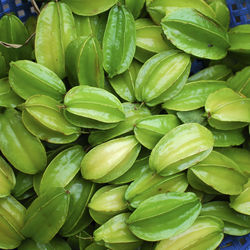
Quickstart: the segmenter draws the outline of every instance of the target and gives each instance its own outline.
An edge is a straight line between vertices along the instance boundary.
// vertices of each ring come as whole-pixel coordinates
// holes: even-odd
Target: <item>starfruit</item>
[[[28,32],[25,26],[19,18],[13,14],[7,14],[9,15],[4,15],[0,20],[0,41],[6,42],[6,43],[23,45],[29,37]],[[7,65],[12,61],[14,61],[24,59],[31,59],[31,56],[32,48],[30,44],[27,44],[20,48],[7,48],[2,45],[0,45],[0,51],[5,60]]]
[[[24,22],[26,28],[28,32],[29,37],[30,36],[34,35],[34,34],[36,30],[37,20],[37,16],[32,15],[34,16],[29,16],[25,22],[25,24]],[[31,40],[31,45],[34,50],[34,42],[35,38],[34,36]]]
[[[110,10],[103,40],[103,66],[109,77],[111,78],[126,71],[129,67],[131,63],[135,53],[136,45],[136,37],[135,24],[134,19],[131,13],[122,5],[116,5]]]
[[[161,103],[166,101],[172,98],[179,93],[184,86],[190,72],[190,68],[191,64],[190,60],[190,56],[180,51],[174,50],[169,50],[157,54],[148,60],[141,68],[138,74],[135,84],[135,95],[137,100],[145,102],[149,106],[154,106]]]
[[[7,196],[9,197],[0,198],[0,247],[3,249],[14,249],[20,245],[22,240],[24,240],[24,237],[21,232],[22,226],[23,228],[25,214],[26,210],[24,206],[20,203],[13,197],[11,196]]]
[[[0,79],[0,106],[5,107],[10,107],[14,108],[15,107],[23,102],[23,98],[22,100],[11,88],[9,83],[8,78],[2,78],[4,79]]]
[[[7,70],[8,72],[6,62],[4,57],[1,52],[0,50],[0,78],[2,78],[6,76],[7,76]]]
[[[25,100],[33,95],[40,94],[49,96],[59,101],[63,100],[63,97],[66,92],[66,89],[64,84],[61,80],[55,73],[44,66],[38,64],[31,61],[25,60],[21,60],[14,62],[10,63],[9,80],[11,86],[14,91],[21,97]]]
[[[104,73],[102,65],[102,53],[100,45],[97,39],[93,35],[86,37],[80,37],[70,43],[66,50],[66,68],[67,74],[72,85],[91,85],[89,86],[104,88]]]
[[[148,59],[154,55],[163,51],[173,49],[174,47],[171,43],[170,41],[163,37],[162,31],[161,27],[154,24],[150,19],[146,18],[143,18],[136,20],[135,24],[136,26],[136,47],[135,58],[139,61],[143,63],[148,60]]]
[[[215,151],[212,151],[208,157],[196,165],[190,168],[189,171],[190,171],[203,182],[211,187],[217,191],[221,193],[231,195],[235,195],[240,194],[243,190],[243,185],[247,182],[247,178],[241,173],[240,169],[234,161],[227,157],[222,154]]]
[[[125,0],[125,6],[130,10],[136,20],[140,15],[141,13],[145,3],[145,0],[133,1],[135,0]]]
[[[247,67],[236,73],[236,75],[229,79],[228,80],[228,87],[233,89],[236,92],[243,96],[250,98],[250,66]]]
[[[99,183],[106,183],[114,180],[121,176],[131,168],[137,157],[140,151],[141,147],[139,143],[134,136],[128,136],[114,139],[99,145],[90,150],[83,158],[81,165],[81,171],[83,178]]]
[[[189,228],[194,222],[198,216],[201,209],[201,205],[199,200],[194,193],[188,192],[184,193],[170,192],[166,194],[159,194],[147,199],[139,205],[139,206],[130,216],[127,223],[131,232],[139,238],[148,241],[156,241],[160,240],[167,239],[181,233]]]
[[[48,243],[58,232],[64,223],[66,219],[68,211],[70,198],[69,192],[65,191],[63,188],[57,187],[58,188],[53,188],[37,197],[28,208],[25,216],[25,220],[24,225],[22,229],[22,233],[27,237],[31,238],[37,242],[44,243]]]
[[[174,11],[180,8],[180,9],[185,8],[192,8],[211,18],[215,19],[215,14],[213,10],[205,1],[199,0],[186,1],[184,0],[178,0],[174,1],[170,0],[146,0],[147,11],[151,17],[153,21],[157,24],[160,24],[162,18]]]
[[[242,24],[230,29],[228,35],[229,33],[229,38],[231,47],[229,49],[230,51],[235,52],[241,53],[248,54],[250,53],[250,47],[248,41],[249,41],[250,33],[250,24]]]
[[[55,239],[54,237],[50,243],[52,245],[53,249],[58,250],[71,250],[71,248],[67,242],[63,239],[58,237],[55,237]]]
[[[203,108],[194,110],[186,111],[182,111],[176,112],[177,117],[184,123],[198,123],[204,126],[208,125],[207,124],[207,120],[204,114],[205,114],[205,112]],[[168,112],[170,111],[172,110],[168,110]]]
[[[199,178],[189,169],[188,168],[187,176],[188,182],[191,188],[191,192],[192,190],[196,190],[195,192],[201,193],[201,201],[203,197],[203,194],[215,195],[219,195],[220,193],[204,182]]]
[[[137,178],[141,176],[143,173],[149,169],[149,163],[148,165],[149,156],[148,156],[141,158],[140,159],[140,154],[137,159],[129,170],[121,176],[111,182],[111,183],[116,185],[129,183],[133,181]]]
[[[209,95],[206,101],[205,106],[206,111],[208,115],[208,121],[211,126],[218,129],[227,130],[234,129],[242,127],[247,126],[250,121],[250,99],[242,97],[231,89],[227,88],[222,88]]]
[[[206,128],[199,124],[193,123],[189,123],[178,126],[166,134],[156,145],[152,151],[149,160],[149,165],[151,169],[156,171],[159,175],[166,176],[174,174],[186,169],[196,164],[206,158],[211,152],[213,148],[214,141],[212,133]]]
[[[222,220],[223,220],[224,224],[224,233],[226,234],[238,236],[248,234],[250,231],[250,216],[241,214],[235,211],[231,208],[230,207],[228,202],[224,201],[213,201],[207,203],[202,206],[201,213],[200,215],[205,215],[217,217]]]
[[[145,200],[155,195],[164,193],[173,192],[184,192],[188,185],[187,179],[185,173],[180,173],[173,175],[165,177],[160,176],[148,169],[142,175],[135,179],[135,181],[131,183],[126,191],[125,195],[125,199],[129,202],[130,206],[136,208]]]
[[[46,192],[48,190],[54,187],[64,187],[69,184],[72,179],[73,179],[80,169],[80,165],[83,157],[85,153],[84,152],[82,146],[78,145],[76,145],[67,149],[66,149],[57,155],[50,163],[47,167],[43,174],[40,184],[40,190],[39,188],[40,193]]]
[[[88,205],[90,214],[93,219],[99,224],[101,225],[116,215],[117,215],[128,210],[128,205],[124,197],[128,186],[126,185],[118,186],[118,187],[110,185],[108,185],[99,189],[93,196]]]
[[[52,247],[51,243],[42,243],[36,242],[31,239],[27,239],[25,240],[24,240],[18,248],[18,250],[42,250],[40,249],[47,250],[56,250]]]
[[[93,243],[89,245],[85,248],[83,249],[88,250],[106,250],[107,248],[105,246],[99,245],[97,243]]]
[[[221,64],[217,64],[206,68],[200,71],[193,75],[188,78],[188,82],[191,82],[203,80],[211,80],[220,81],[224,81],[228,79],[232,73],[232,70],[225,65]]]
[[[136,100],[135,97],[134,89],[136,78],[141,67],[141,64],[135,60],[133,60],[128,70],[121,74],[109,79],[109,81],[112,87],[119,96],[123,99],[130,102],[134,102]]]
[[[88,138],[88,142],[92,145],[94,146],[119,136],[122,135],[132,132],[134,128],[134,126],[137,120],[144,117],[150,116],[151,114],[148,108],[144,106],[142,107],[138,104],[127,103],[123,103],[122,105],[124,109],[125,117],[126,115],[125,120],[120,122],[116,127],[106,130],[100,131],[102,130],[91,131],[91,132]]]
[[[55,237],[57,238],[51,239],[53,240],[48,243],[42,243],[36,242],[31,239],[27,239],[24,241],[22,243],[18,248],[18,250],[71,250],[71,248],[68,243],[61,238]]]
[[[66,76],[65,69],[65,51],[69,43],[76,38],[76,30],[73,16],[71,11],[68,5],[64,3],[60,2],[54,2],[53,1],[45,5],[42,10],[38,18],[37,22],[35,42],[35,54],[37,62],[38,63],[45,66],[56,73],[60,78],[64,78]]]
[[[17,172],[16,175],[16,184],[13,190],[12,189],[12,194],[15,198],[19,200],[22,195],[33,187],[33,176],[31,175],[25,174],[21,172]]]
[[[98,18],[98,16],[97,15],[93,16],[84,16],[76,15],[75,13],[74,18],[76,28],[77,36],[80,37],[87,37],[93,35],[94,37],[95,33],[95,28]]]
[[[92,220],[89,214],[87,206],[95,190],[95,184],[91,182],[87,181],[83,179],[79,176],[78,175],[67,185],[67,189],[70,193],[70,199],[69,208],[66,220],[64,224],[60,230],[60,234],[64,236],[72,235],[70,234],[74,231],[74,234],[78,233],[90,224]],[[77,225],[81,222],[81,228]],[[77,233],[75,230],[76,226],[78,231]]]
[[[3,154],[7,159],[15,168],[24,173],[31,174],[35,174],[43,170],[46,166],[47,159],[46,154],[44,147],[38,138],[32,135],[25,127],[22,122],[20,113],[13,109],[9,108],[0,113],[0,149]]]
[[[80,2],[77,0],[63,0],[63,2],[67,3],[75,14],[81,15],[84,16],[91,16],[96,15],[100,13],[104,12],[111,8],[118,0],[96,0],[92,2],[91,2],[88,0],[81,0]]]
[[[62,106],[59,102],[52,98],[48,96],[42,95],[36,95],[29,97],[23,105],[22,119],[25,126],[30,132],[42,140],[45,140],[51,143],[60,144],[68,143],[74,141],[79,137],[80,133],[80,128],[76,127],[70,123],[64,118],[63,113]]]
[[[34,190],[38,197],[39,193],[40,195],[40,189],[39,191],[40,187],[40,183],[42,178],[42,174],[44,173],[39,173],[35,175],[33,175],[33,186]]]
[[[139,239],[133,234],[131,232],[128,227],[127,222],[128,219],[130,214],[128,213],[122,213],[118,215],[117,215],[109,220],[104,224],[98,228],[94,231],[94,239],[98,244],[98,242],[102,243],[103,242],[105,246],[109,249],[137,250],[142,243],[143,242]]]
[[[11,167],[0,155],[0,184],[1,182],[0,189],[0,197],[4,197],[10,195],[11,191],[12,190],[13,190],[16,184],[16,180],[15,175]]]
[[[222,81],[206,80],[200,80],[198,81],[190,82],[186,84],[183,88],[174,98],[167,101],[162,105],[163,108],[168,109],[180,111],[185,111],[194,110],[203,107],[205,104],[206,100],[210,93],[212,93],[219,89],[227,87],[226,86],[226,82]]]
[[[175,115],[169,114],[165,115],[159,115],[149,116],[145,118],[143,118],[136,122],[134,129],[134,133],[137,140],[145,147],[149,149],[153,149],[160,139],[172,129],[180,125],[180,123],[178,119]]]
[[[220,219],[210,216],[199,216],[192,226],[188,229],[182,233],[178,235],[165,240],[160,241],[156,246],[155,250],[162,250],[169,249],[167,250],[186,249],[198,250],[202,249],[211,250],[216,249],[223,239],[224,235],[223,233],[224,223]]]
[[[186,52],[195,56],[208,59],[217,60],[224,58],[230,45],[228,35],[225,29],[221,26],[214,20],[204,15],[200,12],[194,9],[190,8],[181,8],[172,12],[168,15],[162,19],[161,24],[164,32],[168,39],[178,48]]]
[[[223,154],[234,161],[239,167],[244,174],[248,177],[250,177],[250,167],[249,169],[250,163],[250,154],[249,150],[241,148],[228,148],[224,149],[222,148],[218,148],[215,150]]]
[[[95,243],[91,243],[93,242],[93,238],[90,234],[85,231],[81,231],[80,233],[73,236],[68,237],[67,241],[69,244],[71,248],[71,249],[76,250],[86,250],[88,246],[92,245],[93,244],[98,246],[100,246]],[[100,248],[102,250],[106,250],[106,248],[104,247],[102,248]],[[93,250],[96,248],[90,248],[92,247],[88,248]],[[99,249],[98,247],[97,250],[99,250]]]
[[[73,88],[68,91],[65,97],[64,102],[65,107],[64,114],[68,121],[77,126],[88,128],[108,129],[116,126],[118,122],[125,120],[125,116],[121,102],[114,95],[103,89],[83,85],[81,86],[77,86]]]
[[[243,190],[239,195],[235,196],[231,196],[230,199],[230,207],[231,207],[238,212],[242,214],[245,214],[250,216],[250,205],[249,207],[250,200],[250,179],[248,179],[248,182],[244,185],[244,189]]]
[[[208,5],[214,10],[216,16],[216,20],[227,30],[228,30],[230,22],[230,12],[226,4],[221,1],[214,1]]]
[[[77,36],[79,37],[84,36],[82,37],[94,36],[96,37],[100,44],[101,46],[105,29],[107,21],[108,13],[109,12],[105,12],[103,13],[98,15],[92,16],[86,16],[74,15],[75,24],[76,26]]]
[[[214,137],[214,147],[223,147],[238,146],[245,142],[245,138],[243,133],[243,129],[225,130],[218,130],[214,128],[210,127],[208,127],[209,129],[212,133]]]

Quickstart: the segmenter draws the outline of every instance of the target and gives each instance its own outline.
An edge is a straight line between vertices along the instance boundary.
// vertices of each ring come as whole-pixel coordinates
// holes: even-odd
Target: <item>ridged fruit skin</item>
[[[167,192],[169,193],[159,194],[151,197],[142,202],[139,206],[130,216],[127,222],[130,230],[139,238],[148,241],[157,241],[170,238],[184,231],[190,227],[194,222],[198,216],[200,212],[201,208],[201,204],[198,198],[194,193],[188,192],[183,193],[173,192]]]
[[[211,152],[213,148],[214,142],[213,135],[208,129],[201,125],[197,123],[190,123],[186,124],[183,124],[174,128],[167,133],[156,145],[153,149],[150,156],[149,163],[150,168],[155,171],[160,175],[165,176],[180,172],[196,164],[206,158]]]

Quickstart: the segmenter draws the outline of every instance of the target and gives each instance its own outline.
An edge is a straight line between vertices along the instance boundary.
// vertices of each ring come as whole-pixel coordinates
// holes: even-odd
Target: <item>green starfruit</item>
[[[154,55],[163,51],[173,49],[174,47],[169,40],[167,40],[164,36],[163,38],[162,30],[160,26],[154,24],[150,19],[146,18],[142,18],[135,21],[136,28],[136,47],[135,58],[139,61],[143,63],[147,61],[148,59]]]
[[[22,233],[27,237],[32,238],[34,241],[42,243],[48,243],[58,232],[64,223],[66,219],[68,211],[70,198],[70,194],[62,188],[56,187],[58,188],[53,188],[39,196],[32,203],[28,208],[25,216],[25,220],[24,225],[22,229]]]
[[[13,108],[22,103],[23,101],[23,99],[22,99],[11,89],[8,78],[2,78],[4,79],[0,79],[0,106],[3,107],[9,107]]]
[[[128,70],[121,74],[113,77],[114,78],[109,79],[109,81],[112,87],[119,96],[123,99],[130,102],[134,102],[136,100],[135,97],[134,89],[136,78],[141,67],[141,64],[135,60],[133,60]]]
[[[238,165],[241,170],[241,172],[245,174],[248,177],[250,177],[250,168],[249,170],[250,162],[250,154],[249,150],[241,148],[225,148],[227,149],[222,148],[218,148],[215,150],[223,154],[234,161]]]
[[[104,88],[104,73],[102,65],[102,53],[100,45],[97,39],[93,35],[86,37],[80,37],[70,43],[66,50],[66,68],[67,74],[72,85],[89,85],[95,87]]]
[[[243,190],[243,185],[247,182],[247,178],[241,173],[240,169],[234,161],[227,157],[222,154],[215,151],[212,151],[208,157],[194,166],[189,169],[191,172],[203,182],[211,187],[217,191],[221,193],[231,195],[235,195],[240,194]]]
[[[94,194],[88,205],[90,214],[95,221],[99,224],[101,225],[116,215],[126,211],[127,209],[128,211],[128,205],[124,197],[128,186],[124,185],[116,187],[116,186],[109,185],[101,188]]]
[[[135,24],[134,19],[131,13],[122,5],[116,5],[110,10],[103,40],[103,66],[109,77],[111,78],[126,71],[129,67],[131,63],[135,53],[136,45],[136,37]]]
[[[47,141],[51,143],[60,144],[68,143],[74,141],[79,137],[80,133],[80,129],[70,123],[64,118],[63,113],[62,106],[59,102],[52,98],[48,96],[42,95],[34,95],[29,97],[23,105],[22,119],[25,126],[30,132],[42,140]]]
[[[169,249],[167,250],[186,249],[198,250],[202,249],[211,250],[216,249],[223,239],[224,235],[223,233],[224,223],[220,219],[210,216],[199,216],[192,226],[188,229],[182,233],[178,235],[165,240],[160,241],[156,246],[155,250],[162,250]]]
[[[37,63],[45,66],[57,74],[60,78],[64,78],[66,76],[65,69],[65,51],[69,43],[77,37],[75,24],[73,15],[68,5],[62,2],[56,2],[52,1],[45,5],[42,10],[38,18],[37,22],[35,42],[35,54]]]
[[[172,192],[184,192],[188,185],[187,179],[185,173],[180,173],[173,175],[165,177],[160,176],[148,169],[142,175],[135,179],[135,181],[131,183],[126,191],[125,195],[125,199],[129,202],[130,206],[136,208],[146,199],[158,194]]]
[[[198,216],[201,209],[201,205],[199,200],[194,193],[188,192],[184,193],[170,192],[165,194],[159,194],[147,199],[141,203],[137,209],[131,214],[127,222],[130,229],[134,235],[141,239],[148,241],[157,241],[167,239],[183,232],[189,228],[194,222]]]
[[[250,201],[250,179],[248,179],[248,182],[244,185],[244,189],[243,190],[239,195],[235,196],[231,196],[230,199],[230,204],[229,204],[231,208],[232,208],[238,212],[242,214],[246,214],[246,215],[250,216],[250,205],[249,207]]]
[[[18,60],[20,61],[12,62],[10,65],[9,77],[10,85],[17,94],[25,100],[33,95],[40,94],[49,96],[59,101],[63,100],[63,97],[66,92],[65,84],[62,81],[55,73],[44,66],[38,64],[31,61],[25,60]]]
[[[249,41],[250,33],[250,24],[242,24],[230,29],[228,35],[229,33],[229,38],[231,47],[229,49],[230,51],[235,52],[246,54],[249,54],[250,52],[250,47],[248,41]]]
[[[184,86],[189,74],[191,64],[190,60],[190,56],[180,51],[174,50],[169,50],[157,54],[148,60],[141,68],[138,74],[135,84],[135,95],[137,100],[145,103],[149,106],[154,106],[158,104],[162,103],[172,98],[179,93]]]
[[[60,230],[60,234],[63,236],[70,236],[68,235],[79,233],[80,230],[81,231],[90,224],[92,220],[90,216],[88,211],[87,206],[95,190],[95,184],[91,182],[87,181],[83,179],[79,176],[78,175],[67,185],[67,189],[70,193],[70,200],[68,214],[66,218],[66,220],[64,224]],[[79,222],[81,223],[81,227],[78,226]]]
[[[223,81],[227,80],[232,73],[232,70],[225,65],[221,64],[217,64],[206,68],[200,71],[193,75],[188,78],[188,82],[191,82],[203,80],[208,80]]]
[[[134,250],[138,249],[138,248],[142,243],[142,241],[135,236],[129,229],[127,223],[130,214],[128,213],[122,213],[118,215],[117,215],[109,220],[104,224],[98,228],[94,231],[94,239],[97,243],[100,242],[104,242],[104,244],[107,248],[112,249]]]
[[[19,18],[13,14],[7,14],[9,15],[4,15],[0,20],[0,41],[12,44],[16,44],[23,45],[29,37],[28,32],[25,26]],[[27,44],[22,47],[18,48],[7,48],[2,45],[0,45],[0,52],[4,58],[6,63],[7,68],[9,68],[8,64],[12,61],[15,61],[23,59],[31,59],[31,56],[32,48],[30,44]]]
[[[172,1],[174,0],[146,0],[146,2],[147,10],[151,17],[154,22],[159,25],[160,23],[162,18],[174,11],[178,9],[187,8],[192,8],[200,12],[206,16],[207,16],[214,19],[216,15],[212,8],[204,1],[200,0],[194,0],[190,1],[180,0]]]
[[[228,35],[225,29],[216,21],[196,10],[191,8],[179,8],[168,15],[162,19],[161,23],[164,33],[171,42],[178,48],[188,53],[198,57],[214,60],[218,60],[224,58],[230,45]]]
[[[3,154],[7,159],[15,168],[24,173],[31,174],[35,174],[39,172],[44,170],[46,166],[47,160],[45,149],[39,139],[31,134],[25,127],[22,122],[20,112],[13,109],[9,108],[0,113],[0,149]]]
[[[50,163],[47,167],[43,174],[40,184],[39,192],[41,193],[45,192],[54,187],[64,187],[69,184],[72,179],[73,179],[80,169],[80,165],[83,157],[85,153],[84,152],[82,146],[78,145],[74,146],[64,150],[55,157]]]
[[[15,175],[11,167],[1,156],[0,159],[0,184],[1,182],[0,189],[0,198],[10,195],[11,191],[12,190],[13,190],[16,184],[16,180]]]
[[[94,146],[124,134],[127,134],[133,131],[136,121],[144,117],[150,116],[151,114],[148,108],[144,106],[145,107],[141,107],[140,104],[124,103],[122,105],[124,109],[125,117],[126,115],[125,120],[120,122],[116,127],[107,130],[99,131],[101,130],[91,131],[91,132],[88,138],[89,143]]]
[[[77,86],[71,89],[66,95],[64,101],[65,108],[64,113],[65,117],[74,125],[86,128],[91,128],[106,129],[111,128],[116,126],[118,122],[125,120],[125,116],[121,102],[114,95],[103,89],[83,85],[81,86]]]
[[[211,126],[218,129],[227,130],[234,129],[242,127],[247,126],[250,121],[250,98],[244,98],[231,89],[229,88],[222,88],[209,95],[206,101],[205,105],[205,109],[208,115],[208,121]]]
[[[99,183],[105,183],[110,182],[116,179],[121,176],[131,168],[135,161],[140,151],[141,147],[139,143],[134,136],[127,136],[116,139],[114,139],[99,145],[90,150],[83,158],[81,165],[81,171],[83,178]]]
[[[205,106],[205,104],[206,100],[210,93],[212,93],[219,89],[227,87],[226,86],[226,82],[222,81],[206,80],[200,80],[198,81],[190,82],[186,84],[185,85],[181,91],[173,98],[165,102],[162,106],[165,109],[169,109],[179,111],[188,111],[197,109]]]
[[[67,3],[70,7],[74,13],[83,16],[91,16],[96,15],[100,13],[104,12],[111,8],[118,0],[96,0],[91,2],[88,0],[80,0],[82,1],[74,0],[63,0],[63,2]]]
[[[13,249],[19,246],[20,245],[22,240],[24,240],[24,237],[21,232],[22,226],[23,228],[25,214],[26,210],[24,206],[20,203],[13,197],[11,196],[7,196],[9,197],[0,198],[0,247],[3,249]]]
[[[242,70],[236,73],[236,75],[229,79],[228,80],[228,87],[233,89],[236,92],[243,96],[250,98],[250,66],[243,68]]]
[[[235,211],[231,208],[230,207],[228,202],[224,201],[214,201],[204,204],[201,210],[201,215],[218,217],[219,219],[223,220],[224,224],[224,233],[226,234],[238,236],[248,234],[250,231],[250,216],[241,214]]]
[[[150,156],[149,161],[149,165],[151,169],[156,171],[159,175],[166,176],[174,174],[186,169],[196,164],[206,158],[211,152],[213,148],[214,142],[213,136],[211,132],[207,129],[199,124],[195,123],[189,123],[178,126],[167,133],[156,145],[153,149]]]
[[[145,147],[149,149],[153,149],[160,139],[172,129],[180,125],[180,123],[178,119],[175,115],[169,114],[165,115],[159,115],[149,116],[145,118],[143,118],[136,122],[134,129],[134,133],[137,140]]]

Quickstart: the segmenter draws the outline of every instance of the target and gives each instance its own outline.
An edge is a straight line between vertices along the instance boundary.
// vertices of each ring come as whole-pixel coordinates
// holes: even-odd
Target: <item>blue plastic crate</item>
[[[250,0],[226,0],[228,8],[229,8],[230,12],[230,19],[231,17],[230,27],[233,27],[242,24],[250,24]]]
[[[0,0],[1,1],[0,8],[0,19],[4,14],[9,13],[15,13],[24,23],[27,19],[27,18],[33,15],[36,15],[34,8],[31,3],[30,0]]]
[[[31,0],[1,0],[0,9],[0,18],[7,13],[14,12],[24,23],[27,19],[27,18],[33,15],[36,15],[35,11],[30,1]],[[230,28],[241,24],[250,24],[250,0],[226,0],[228,7],[230,11],[231,19]],[[220,245],[218,249],[223,250],[250,250],[250,234],[248,235],[239,237],[235,237],[227,235],[223,241]],[[206,66],[206,62],[202,60],[197,59],[193,62],[191,72],[194,73],[198,72]]]

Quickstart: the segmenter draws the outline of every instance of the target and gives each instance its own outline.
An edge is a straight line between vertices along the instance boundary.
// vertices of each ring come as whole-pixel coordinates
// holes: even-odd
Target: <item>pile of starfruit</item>
[[[219,246],[225,235],[241,236],[250,233],[250,73],[250,25],[241,25],[229,29],[230,13],[224,0],[91,0],[43,1],[37,17],[32,17],[24,24],[13,14],[4,15],[0,21],[0,232],[0,248],[26,250],[102,250],[106,249],[119,250],[213,250]],[[191,73],[191,63],[201,59],[206,67],[197,73]]]

